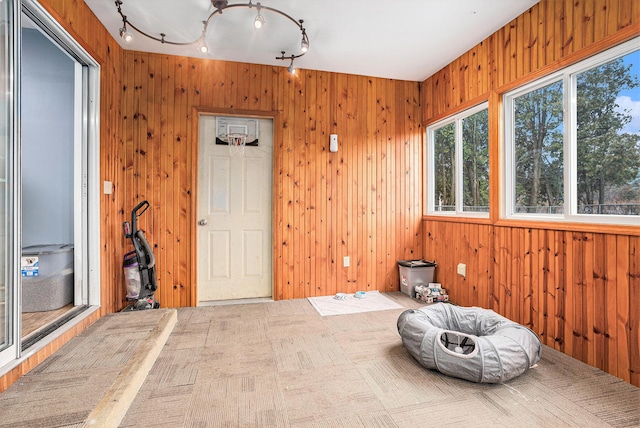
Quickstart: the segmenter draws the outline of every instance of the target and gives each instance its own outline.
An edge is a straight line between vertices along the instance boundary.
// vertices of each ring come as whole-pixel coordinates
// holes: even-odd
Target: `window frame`
[[[578,214],[577,193],[577,78],[579,74],[639,50],[640,38],[639,36],[548,75],[506,92],[502,95],[503,139],[503,148],[501,152],[501,164],[500,180],[504,185],[500,200],[502,207],[500,217],[509,220],[519,220],[615,225],[638,225],[640,217],[633,215],[595,214]],[[559,81],[563,82],[563,163],[564,201],[562,214],[515,213],[515,156],[514,99]]]
[[[484,101],[431,124],[426,127],[425,134],[425,150],[424,179],[426,183],[424,201],[424,215],[451,217],[464,217],[486,219],[490,218],[491,204],[489,200],[489,211],[484,212],[472,211],[467,211],[463,209],[464,182],[462,178],[464,161],[463,142],[463,130],[462,123],[464,119],[468,118],[481,111],[486,110],[490,121],[489,101]],[[435,211],[435,140],[434,135],[436,131],[453,123],[455,124],[455,142],[454,146],[455,154],[455,166],[453,186],[455,190],[455,210],[449,211]],[[489,142],[487,157],[487,167],[490,175],[490,155],[491,151]],[[487,128],[487,139],[489,139],[490,124]],[[489,193],[491,193],[490,180],[489,181]]]

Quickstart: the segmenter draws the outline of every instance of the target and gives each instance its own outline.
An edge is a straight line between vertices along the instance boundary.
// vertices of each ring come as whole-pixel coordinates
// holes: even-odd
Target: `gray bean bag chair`
[[[480,383],[497,383],[509,380],[522,374],[541,359],[542,346],[539,337],[531,330],[490,310],[475,307],[465,308],[446,303],[437,303],[423,308],[404,311],[398,319],[397,327],[404,345],[412,356],[424,367],[437,370],[446,375]]]

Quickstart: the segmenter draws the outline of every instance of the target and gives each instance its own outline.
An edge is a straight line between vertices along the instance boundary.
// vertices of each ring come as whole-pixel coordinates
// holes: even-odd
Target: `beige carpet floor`
[[[422,368],[405,351],[396,329],[397,318],[404,309],[421,305],[398,292],[386,295],[404,308],[357,314],[321,317],[306,299],[274,302],[178,309],[178,321],[119,426],[126,427],[447,427],[640,427],[640,389],[545,346],[539,366],[504,384],[481,385],[448,377]],[[158,322],[162,311],[148,311],[137,314],[105,316],[0,395],[0,427],[81,427],[108,390]]]
[[[505,384],[480,385],[448,377],[422,368],[406,353],[396,329],[397,317],[407,307],[419,307],[420,303],[399,293],[387,293],[388,297],[402,305],[402,309],[325,317],[320,316],[306,299],[243,305],[179,309],[177,325],[122,423],[122,427],[159,427],[476,427],[640,427],[640,389],[546,347],[538,367]]]

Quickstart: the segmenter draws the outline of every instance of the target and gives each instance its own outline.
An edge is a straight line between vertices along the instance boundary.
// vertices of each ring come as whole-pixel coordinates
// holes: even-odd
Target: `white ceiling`
[[[283,11],[295,19],[302,19],[311,43],[308,53],[295,61],[296,67],[301,68],[413,81],[423,81],[538,2],[540,0],[263,0],[261,4]],[[208,54],[203,55],[193,46],[173,46],[150,40],[134,32],[134,40],[127,44],[118,35],[122,22],[113,0],[84,0],[124,49],[261,64],[288,66],[290,62],[274,60],[283,51],[298,53],[301,37],[300,31],[293,23],[278,15],[262,10],[266,23],[263,29],[255,30],[252,23],[256,13],[255,9],[234,8],[214,17],[207,33]],[[122,10],[130,22],[146,32],[156,35],[165,32],[167,40],[183,42],[197,40],[202,30],[202,23],[214,9],[210,0],[123,0]],[[247,3],[248,0],[230,0],[228,4]]]

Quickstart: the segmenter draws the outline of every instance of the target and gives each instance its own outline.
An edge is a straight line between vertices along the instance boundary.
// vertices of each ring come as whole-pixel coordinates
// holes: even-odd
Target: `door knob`
[[[198,225],[203,226],[207,225],[208,223],[206,219],[202,219],[198,221]]]

